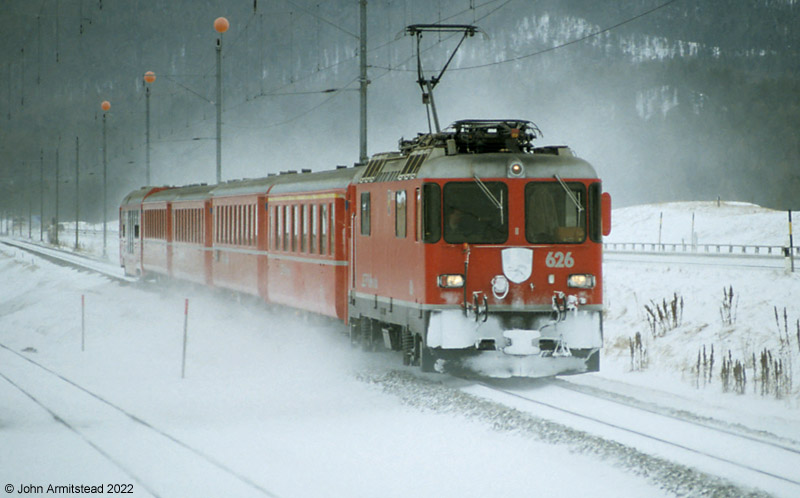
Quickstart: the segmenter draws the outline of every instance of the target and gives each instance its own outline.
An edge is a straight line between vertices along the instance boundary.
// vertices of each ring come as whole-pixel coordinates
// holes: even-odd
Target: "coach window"
[[[300,233],[300,206],[294,205],[292,209],[293,211],[293,219],[292,236],[291,251],[296,252],[299,245],[298,240]]]
[[[252,235],[251,224],[252,219],[250,210],[251,206],[247,205],[242,206],[242,212],[244,220],[243,225],[243,231],[241,243],[244,245],[250,245],[251,235]]]
[[[320,219],[321,223],[320,238],[320,254],[326,254],[327,250],[328,219],[328,212],[326,203],[320,206]]]
[[[224,217],[225,228],[224,232],[225,236],[224,241],[226,244],[230,244],[232,240],[233,226],[233,219],[232,206],[224,206],[225,218]]]
[[[244,205],[239,207],[239,216],[240,220],[239,239],[238,243],[242,245],[247,245],[249,242],[249,206]]]
[[[216,207],[218,230],[216,237],[218,243],[222,243],[224,240],[224,216],[225,212],[224,210],[224,206],[218,206]]]
[[[407,212],[406,191],[397,191],[395,194],[395,227],[396,237],[405,239],[407,231]]]
[[[253,210],[254,206],[249,205],[245,207],[247,219],[247,227],[245,241],[247,245],[252,245],[253,241],[254,229],[254,223]]]
[[[222,243],[224,238],[223,226],[224,216],[224,206],[217,206],[215,209],[216,213],[217,223],[216,242]]]
[[[252,205],[251,208],[251,242],[250,240],[251,245],[256,245],[259,231],[257,222],[258,214],[257,216],[258,205]]]
[[[240,210],[240,206],[235,206],[231,206],[231,229],[230,242],[233,244],[238,244],[239,242],[242,226]]]
[[[283,226],[282,247],[283,251],[288,251],[290,235],[290,206],[283,206],[282,213],[283,211]]]
[[[238,237],[237,244],[242,245],[246,245],[247,243],[249,222],[248,215],[247,206],[242,205],[239,206],[237,211],[238,219],[237,226],[238,224]]]
[[[236,211],[237,207],[233,205],[228,206],[228,214],[229,212],[228,221],[229,225],[228,236],[228,243],[234,244],[236,239],[237,222],[237,218]]]
[[[361,206],[360,210],[361,220],[361,227],[360,231],[361,235],[369,236],[371,232],[370,214],[371,208],[370,195],[369,191],[361,194]]]
[[[308,204],[303,204],[301,208],[301,219],[300,221],[301,229],[300,252],[306,252],[308,236],[308,219],[309,221],[308,212]]]
[[[427,243],[434,243],[440,240],[441,236],[441,190],[438,184],[429,183],[423,185],[422,198],[422,240]]]
[[[216,242],[221,243],[223,239],[223,217],[224,211],[223,206],[216,206],[215,209],[215,216],[217,223],[217,230],[215,234]]]
[[[234,205],[229,206],[229,244],[236,244],[237,234],[237,230],[239,229],[238,212],[238,207]]]
[[[272,235],[273,239],[271,244],[274,250],[278,250],[280,246],[280,235],[282,231],[282,227],[280,210],[280,206],[273,206],[271,210],[272,215],[273,219],[273,231]]]
[[[329,230],[330,234],[329,253],[335,256],[336,250],[336,205],[335,201],[330,204],[330,221]]]
[[[309,253],[315,253],[317,245],[317,239],[319,235],[317,224],[318,224],[318,205],[315,204],[310,206],[310,230],[309,249]]]
[[[228,237],[229,225],[230,225],[228,217],[229,215],[229,206],[220,206],[220,213],[222,218],[222,222],[221,243],[227,243]]]
[[[236,211],[237,223],[236,221],[237,230],[236,241],[237,245],[241,245],[246,244],[247,234],[248,221],[247,216],[246,206],[241,205],[237,207]]]
[[[248,218],[246,240],[247,245],[252,245],[254,237],[254,215],[253,217],[254,206],[249,204],[246,208],[247,218]]]
[[[228,243],[230,239],[230,206],[221,206],[222,224],[222,243]]]
[[[526,239],[531,243],[580,243],[585,240],[586,208],[586,191],[584,185],[576,182],[562,184],[558,182],[531,182],[526,185],[525,192]]]
[[[246,217],[245,206],[240,205],[235,208],[235,223],[234,225],[236,229],[235,236],[235,243],[239,245],[243,244],[245,239],[246,233],[247,221]]]
[[[230,235],[230,244],[236,244],[239,237],[238,234],[241,229],[241,224],[239,210],[238,206],[230,206],[230,222],[231,226]]]
[[[238,236],[237,244],[242,245],[247,244],[248,230],[249,222],[247,208],[248,210],[248,206],[240,205],[237,210],[237,214]]]

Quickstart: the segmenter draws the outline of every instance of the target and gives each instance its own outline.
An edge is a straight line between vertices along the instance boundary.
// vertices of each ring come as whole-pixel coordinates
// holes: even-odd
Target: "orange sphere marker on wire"
[[[152,83],[156,80],[156,76],[154,72],[152,71],[147,71],[144,75],[144,81],[148,83]]]
[[[103,111],[107,111],[110,109],[111,105],[109,101],[104,101],[101,103],[101,107]]]
[[[214,29],[219,33],[224,33],[229,29],[230,25],[228,20],[224,17],[220,17],[214,20]]]

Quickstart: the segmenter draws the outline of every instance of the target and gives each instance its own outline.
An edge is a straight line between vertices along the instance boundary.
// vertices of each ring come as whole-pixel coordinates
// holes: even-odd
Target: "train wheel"
[[[415,344],[414,337],[406,326],[401,330],[401,346],[403,358],[403,366],[416,365],[415,352]]]
[[[360,328],[359,326],[362,350],[368,352],[373,352],[377,350],[381,334],[380,323],[376,320],[368,318],[362,318]]]

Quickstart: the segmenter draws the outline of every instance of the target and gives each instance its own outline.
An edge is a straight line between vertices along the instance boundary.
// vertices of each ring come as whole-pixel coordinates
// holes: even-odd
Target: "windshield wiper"
[[[563,180],[558,174],[553,174],[554,178],[557,180],[578,210],[579,213],[583,211],[583,208],[580,203],[571,190],[566,184]]]
[[[502,189],[500,195],[501,199],[498,201],[496,197],[492,193],[489,189],[476,174],[473,174],[474,179],[479,186],[481,190],[492,203],[499,209],[500,213],[500,224],[503,225],[504,223],[504,210],[502,200]]]

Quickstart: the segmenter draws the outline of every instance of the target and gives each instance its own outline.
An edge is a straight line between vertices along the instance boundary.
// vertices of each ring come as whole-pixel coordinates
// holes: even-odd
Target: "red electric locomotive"
[[[414,140],[401,142],[399,151],[374,155],[367,165],[324,172],[289,172],[267,178],[179,188],[145,188],[127,195],[120,209],[121,262],[128,274],[161,274],[261,296],[266,301],[338,318],[349,325],[351,341],[369,350],[381,346],[403,352],[404,363],[419,365],[426,371],[467,371],[489,376],[545,376],[598,370],[602,335],[602,236],[610,231],[610,197],[603,193],[595,170],[565,147],[533,147],[538,130],[532,123],[520,120],[465,120],[440,133],[421,134]]]
[[[353,337],[366,344],[379,340],[405,352],[406,363],[419,363],[424,370],[469,371],[491,376],[545,376],[598,370],[602,335],[602,235],[610,229],[610,197],[602,192],[596,173],[588,163],[573,156],[568,147],[532,147],[537,130],[531,123],[519,120],[481,121],[457,121],[449,132],[421,135],[416,140],[401,143],[401,153],[375,155],[353,186],[351,198],[360,206],[352,215],[352,246],[348,316]]]

